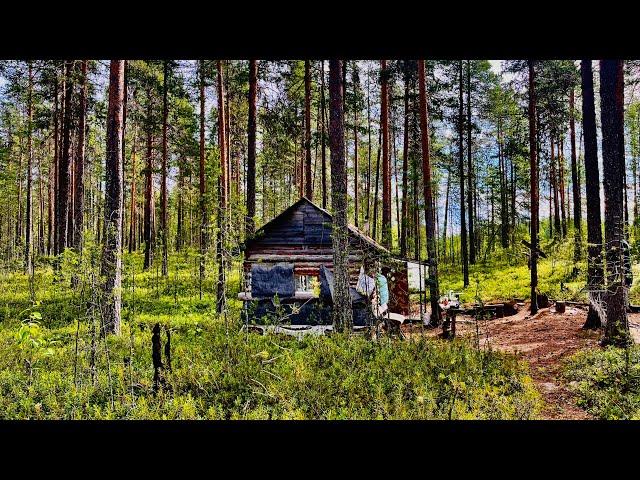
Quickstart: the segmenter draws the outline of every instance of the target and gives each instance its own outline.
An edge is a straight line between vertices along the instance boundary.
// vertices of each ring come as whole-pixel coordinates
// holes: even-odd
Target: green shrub
[[[103,338],[93,333],[99,325],[99,315],[89,307],[99,299],[89,266],[79,275],[80,287],[71,289],[69,267],[64,265],[55,282],[51,269],[40,269],[34,277],[35,299],[30,298],[27,277],[15,273],[0,278],[0,418],[11,419],[448,419],[518,419],[535,418],[542,403],[524,365],[508,354],[479,350],[463,339],[447,342],[419,337],[403,341],[386,338],[378,341],[342,336],[296,338],[240,332],[240,302],[230,300],[227,318],[215,315],[214,283],[210,284],[201,301],[190,263],[181,256],[171,256],[169,278],[158,277],[154,271],[142,272],[140,255],[125,256],[123,287],[123,322],[121,335]],[[151,352],[151,329],[158,322],[171,332],[172,371],[164,372],[166,383],[155,393]],[[235,275],[235,290],[239,288],[239,275]],[[167,336],[163,329],[163,347]]]
[[[640,419],[640,347],[636,346],[628,349],[623,349],[612,347],[600,350],[583,350],[571,357],[566,367],[565,375],[578,398],[577,404],[596,417],[602,419]]]

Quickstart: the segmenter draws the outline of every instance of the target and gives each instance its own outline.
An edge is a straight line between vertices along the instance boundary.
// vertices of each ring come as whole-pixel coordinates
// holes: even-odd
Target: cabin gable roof
[[[305,197],[302,197],[280,214],[257,230],[252,238],[247,240],[245,247],[250,248],[257,245],[265,246],[272,245],[332,245],[332,216],[327,210],[323,209]],[[350,238],[369,248],[373,248],[381,253],[389,253],[387,249],[352,225],[348,225],[349,234]]]

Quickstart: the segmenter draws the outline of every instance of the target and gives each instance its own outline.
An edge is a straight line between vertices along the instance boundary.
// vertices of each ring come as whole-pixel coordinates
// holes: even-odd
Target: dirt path
[[[542,414],[543,419],[592,419],[590,415],[576,405],[574,396],[570,391],[562,375],[563,361],[580,349],[598,346],[599,332],[585,331],[581,328],[586,318],[586,310],[568,306],[563,314],[556,313],[554,307],[540,310],[535,316],[531,317],[526,305],[514,316],[480,322],[480,337],[481,345],[489,344],[492,349],[513,353],[530,365],[531,375],[544,399],[545,405]],[[472,317],[463,316],[458,318],[457,327],[457,335],[476,335],[476,324]],[[634,321],[640,327],[640,314],[632,314],[629,319],[633,326]],[[640,341],[640,328],[631,328],[635,340]],[[440,332],[432,330],[426,335],[435,335]]]
[[[567,308],[564,314],[558,314],[553,307],[549,309],[544,309],[531,318],[527,309],[523,309],[515,316],[487,322],[483,332],[485,341],[488,333],[488,341],[492,348],[513,353],[529,363],[532,377],[544,399],[545,406],[542,412],[542,419],[588,419],[593,418],[583,410],[576,406],[575,399],[562,375],[563,360],[579,350],[588,347],[597,347],[599,333],[581,330],[586,318],[586,311],[576,308]]]

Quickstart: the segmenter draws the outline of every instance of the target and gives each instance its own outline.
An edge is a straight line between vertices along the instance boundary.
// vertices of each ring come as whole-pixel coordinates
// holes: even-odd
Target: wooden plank
[[[256,254],[251,256],[248,260],[253,261],[278,262],[285,262],[300,263],[304,262],[308,263],[315,262],[320,263],[333,262],[333,255],[311,255],[301,252],[301,254]],[[360,256],[349,255],[349,261],[355,262],[359,260]]]

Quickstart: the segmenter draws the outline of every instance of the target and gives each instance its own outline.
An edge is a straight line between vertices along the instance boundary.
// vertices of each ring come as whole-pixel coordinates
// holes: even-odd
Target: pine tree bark
[[[110,66],[109,100],[107,120],[106,179],[104,218],[104,241],[101,274],[106,278],[103,289],[104,295],[104,322],[103,326],[105,334],[111,333],[120,334],[121,314],[121,281],[122,259],[121,255],[123,188],[122,142],[124,87],[124,60],[112,60]]]
[[[168,76],[169,70],[168,65],[168,61],[164,59],[163,66],[163,110],[162,133],[162,172],[161,195],[161,232],[162,250],[162,276],[168,276],[168,270],[167,212],[168,208],[167,201],[167,184],[168,138],[167,134],[168,126]]]
[[[256,177],[256,133],[257,123],[256,119],[257,97],[257,60],[250,60],[249,65],[249,99],[248,122],[248,146],[247,169],[247,210],[246,237],[248,238],[254,234],[255,230],[256,200],[255,201]]]
[[[371,219],[370,215],[371,211],[370,209],[371,201],[371,178],[372,164],[371,160],[372,156],[372,138],[371,131],[372,133],[371,118],[370,95],[370,76],[368,73],[367,78],[367,124],[368,146],[367,144],[368,151],[367,162],[368,162],[366,182],[366,202],[367,200],[365,219],[366,230],[365,234],[370,235],[370,223]]]
[[[582,125],[584,144],[585,181],[586,189],[588,261],[587,286],[592,295],[599,295],[599,291],[604,288],[603,254],[600,189],[599,168],[597,154],[597,136],[593,79],[591,60],[581,60],[582,115]],[[586,321],[583,328],[588,329],[597,329],[603,324],[590,298],[590,305]]]
[[[469,246],[469,264],[475,264],[476,260],[474,221],[473,194],[473,174],[472,151],[472,126],[471,93],[471,67],[470,60],[467,60],[467,99],[466,97],[467,120],[466,124],[467,128],[467,178],[468,182],[467,189],[467,209],[469,221],[468,222]]]
[[[33,125],[33,66],[32,61],[28,61],[28,79],[27,102],[27,177],[26,181],[27,185],[26,198],[26,227],[25,238],[24,261],[24,271],[25,275],[31,274],[33,269],[32,260],[32,190],[32,174],[33,152],[33,141],[32,137]]]
[[[45,210],[45,201],[44,184],[42,170],[42,161],[39,156],[37,161],[38,175],[38,201],[39,205],[38,226],[38,233],[37,252],[41,257],[45,252],[45,230],[44,226]],[[0,233],[1,235],[1,228]]]
[[[321,178],[322,200],[322,208],[327,209],[327,201],[326,156],[326,111],[325,88],[325,74],[324,59],[321,62],[321,114],[322,118],[321,137]]]
[[[67,235],[68,231],[67,227],[69,211],[69,191],[70,169],[70,153],[71,143],[70,139],[71,125],[71,72],[72,62],[67,60],[64,64],[65,79],[63,85],[64,107],[62,135],[62,148],[58,173],[57,208],[56,222],[58,255],[62,253],[66,247],[68,242]]]
[[[447,255],[447,235],[448,221],[449,203],[451,184],[451,175],[450,171],[447,171],[447,180],[445,192],[445,197],[444,218],[442,235],[443,241],[443,256],[442,254],[443,261],[446,261]]]
[[[82,253],[84,240],[84,214],[85,204],[84,197],[85,193],[84,188],[85,139],[87,99],[87,72],[88,60],[82,60],[80,67],[80,93],[78,109],[78,128],[75,165],[74,218],[74,244],[79,254]]]
[[[570,112],[570,135],[571,157],[572,185],[574,220],[574,261],[576,264],[582,259],[582,229],[581,210],[580,181],[577,162],[575,131],[575,94],[573,86],[570,92],[569,106]]]
[[[217,313],[222,313],[225,308],[225,270],[223,249],[224,247],[224,233],[226,229],[227,190],[228,170],[226,136],[226,125],[225,118],[223,77],[222,66],[222,61],[218,59],[217,64],[218,121],[218,143],[220,154],[220,174],[218,184],[218,196],[220,204],[217,217],[217,244],[216,253],[218,269],[217,287],[216,294],[216,303]]]
[[[428,112],[426,92],[425,63],[423,59],[418,61],[419,87],[420,121],[421,146],[422,150],[422,165],[425,211],[427,251],[429,262],[429,277],[431,312],[430,324],[434,326],[440,325],[441,315],[438,302],[439,298],[438,268],[437,247],[437,240],[435,232],[435,219],[431,180],[430,150],[429,141]]]
[[[353,127],[354,143],[354,225],[359,228],[359,211],[360,207],[359,196],[359,178],[358,139],[359,135],[358,130],[358,115],[357,92],[359,79],[357,73],[357,65],[355,61],[353,63],[353,95],[354,123]]]
[[[122,141],[122,158],[123,172],[126,172],[126,136],[127,114],[128,90],[128,61],[124,60],[124,76],[123,111]],[[122,186],[123,190],[122,207],[121,205],[122,215],[122,225],[123,223],[121,244],[122,248],[122,253],[124,253],[125,237],[126,211],[125,207],[126,193],[124,173],[123,174],[123,182]]]
[[[560,210],[558,190],[558,172],[557,168],[558,164],[557,158],[554,152],[554,144],[555,146],[553,135],[550,139],[551,156],[550,157],[551,167],[550,172],[552,181],[551,182],[553,193],[554,224],[554,230],[556,238],[561,238],[561,228]]]
[[[200,123],[199,127],[199,198],[200,220],[200,240],[199,242],[200,252],[199,273],[201,285],[204,279],[205,269],[205,255],[207,247],[207,234],[208,228],[206,202],[205,196],[206,194],[205,171],[205,119],[206,115],[205,108],[205,65],[204,60],[200,60],[199,65],[199,90],[200,112],[199,119]],[[202,299],[202,289],[200,289],[200,299]]]
[[[303,178],[305,195],[309,200],[313,200],[313,195],[311,171],[312,164],[311,159],[311,82],[310,61],[305,59],[305,75],[304,79],[305,87],[305,166]]]
[[[409,76],[408,67],[405,66],[404,84],[404,114],[403,151],[402,174],[402,194],[401,217],[400,252],[401,257],[405,258],[407,254],[408,207],[408,163],[409,141]]]
[[[531,177],[531,183],[530,187],[531,193],[531,243],[532,247],[530,253],[531,293],[531,305],[530,309],[532,315],[538,312],[537,291],[537,287],[538,279],[537,275],[538,221],[539,209],[538,186],[537,138],[536,127],[536,100],[535,69],[533,60],[528,60],[528,77],[529,109],[528,113],[529,127],[529,149]]]
[[[130,223],[129,234],[128,249],[129,253],[137,249],[137,215],[138,217],[137,208],[137,179],[136,150],[136,139],[134,135],[134,140],[131,157],[132,167],[131,165],[130,208]]]
[[[463,98],[463,65],[461,59],[458,64],[459,72],[459,102],[458,123],[459,145],[458,149],[460,190],[460,217],[461,239],[461,254],[463,277],[463,284],[465,288],[469,286],[469,275],[467,235],[465,203],[466,199],[465,194],[464,150],[463,146],[464,140],[464,118],[463,113],[464,109]]]
[[[386,60],[381,60],[381,106],[382,128],[382,213],[382,245],[387,248],[391,248],[391,229],[391,172],[390,159],[389,136],[389,102],[388,79],[389,74]]]
[[[500,189],[500,204],[501,234],[501,245],[503,249],[509,248],[509,206],[508,199],[507,160],[504,145],[504,127],[501,123],[500,138]]]
[[[153,218],[154,212],[153,203],[153,152],[152,147],[153,143],[152,132],[153,127],[152,122],[152,100],[151,87],[147,87],[147,93],[146,130],[146,163],[145,167],[144,224],[144,238],[145,244],[143,269],[148,270],[153,264],[154,243],[153,226]]]
[[[623,347],[631,343],[627,314],[628,293],[626,264],[625,251],[624,188],[625,182],[624,121],[624,95],[623,60],[600,60],[600,97],[602,133],[603,183],[605,210],[605,229],[607,276],[607,291],[605,298],[607,319],[603,344]]]
[[[560,202],[561,212],[561,238],[565,238],[567,233],[566,199],[565,190],[565,168],[563,139],[561,137],[558,143],[558,155],[557,157],[558,161],[559,183]]]
[[[349,290],[348,238],[347,217],[347,179],[345,158],[342,60],[329,60],[329,84],[330,118],[329,132],[330,144],[330,155],[332,182],[331,194],[332,198],[333,220],[332,242],[333,248],[334,282],[333,313],[333,321],[335,330],[339,332],[351,332],[353,321],[353,315]]]

